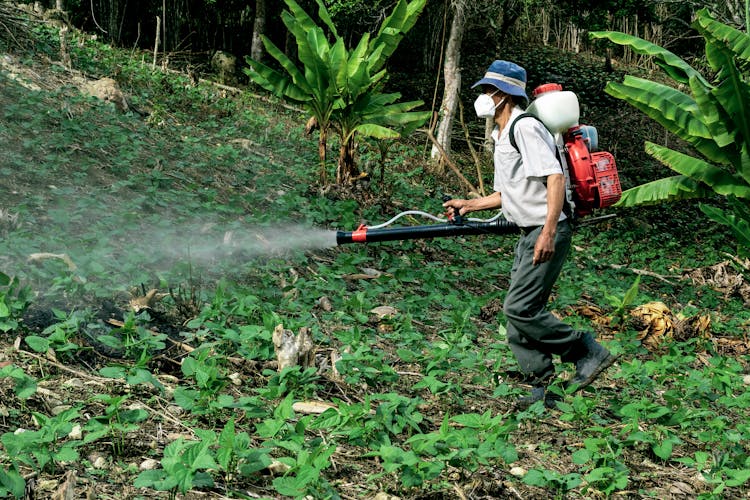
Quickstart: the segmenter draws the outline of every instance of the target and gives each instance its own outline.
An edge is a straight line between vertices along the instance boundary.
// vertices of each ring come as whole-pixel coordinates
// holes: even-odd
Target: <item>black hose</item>
[[[416,239],[422,239],[453,236],[489,234],[500,235],[518,233],[520,228],[515,224],[504,219],[499,219],[491,222],[465,222],[461,224],[453,223],[419,226],[373,229],[362,227],[355,231],[337,231],[336,239],[338,245],[353,243],[364,243]]]

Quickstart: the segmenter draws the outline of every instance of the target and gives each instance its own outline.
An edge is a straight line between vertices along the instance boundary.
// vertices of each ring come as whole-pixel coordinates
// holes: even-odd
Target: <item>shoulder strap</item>
[[[517,142],[515,138],[515,131],[516,123],[520,120],[528,117],[533,118],[538,121],[544,125],[539,118],[532,114],[527,112],[524,112],[513,120],[510,127],[509,133],[509,137],[510,143],[514,149],[518,152],[520,152],[518,148]]]

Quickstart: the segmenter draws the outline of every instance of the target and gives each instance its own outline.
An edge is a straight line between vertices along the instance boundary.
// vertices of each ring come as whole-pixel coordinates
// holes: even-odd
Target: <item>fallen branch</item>
[[[64,371],[74,375],[77,377],[86,379],[105,385],[108,383],[117,382],[117,379],[106,378],[90,375],[86,373],[66,366],[59,363],[30,352],[21,349],[17,349],[17,352],[22,355],[28,356],[46,364],[48,364],[62,371]]]
[[[724,252],[724,254],[745,270],[750,272],[750,259],[743,260],[736,256],[728,253]]]
[[[605,266],[617,270],[629,271],[637,275],[652,277],[662,281],[672,286],[677,286],[674,282],[669,280],[668,278],[675,279],[682,279],[682,275],[663,275],[650,271],[633,268],[630,268],[624,265],[607,263],[603,264],[597,259],[594,258],[587,255],[583,248],[576,246],[575,249],[580,255],[584,255],[588,260],[592,261],[597,266]]]
[[[681,276],[675,275],[670,275],[666,276],[650,271],[633,268],[628,268],[627,266],[615,264],[609,264],[609,267],[616,270],[627,270],[632,272],[637,275],[646,276],[652,277],[660,280],[674,287],[677,284],[666,278],[681,278]]]
[[[70,257],[66,254],[59,254],[49,253],[43,252],[45,253],[34,253],[29,255],[26,262],[35,262],[48,259],[59,259],[63,261],[68,267],[71,272],[75,272],[77,269],[77,267]]]

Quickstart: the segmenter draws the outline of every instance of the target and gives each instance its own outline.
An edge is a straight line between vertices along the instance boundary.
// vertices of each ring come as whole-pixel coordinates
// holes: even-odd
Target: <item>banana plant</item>
[[[635,52],[652,58],[685,92],[673,87],[645,79],[627,75],[622,82],[610,82],[605,89],[607,93],[632,105],[690,144],[701,157],[691,156],[651,142],[646,142],[646,151],[678,174],[635,187],[625,191],[618,205],[626,207],[681,199],[704,198],[714,193],[728,198],[727,210],[701,203],[700,208],[709,218],[731,228],[744,252],[750,250],[750,90],[747,69],[750,58],[750,35],[715,20],[705,8],[698,12],[692,27],[704,38],[706,61],[715,74],[709,79],[673,53],[648,41],[621,32],[603,31],[589,33],[592,39],[606,39],[616,44],[630,47]]]
[[[388,72],[383,68],[406,32],[414,25],[427,0],[399,0],[392,13],[387,17],[374,37],[366,32],[354,49],[348,49],[343,39],[338,33],[322,0],[317,0],[318,15],[331,37],[293,0],[285,0],[288,10],[282,13],[282,21],[296,40],[298,60],[301,68],[267,38],[263,38],[265,49],[282,66],[280,71],[248,58],[246,72],[251,79],[276,96],[302,105],[316,121],[319,132],[320,181],[326,184],[326,163],[328,134],[332,130],[338,134],[340,141],[337,182],[346,183],[358,175],[354,155],[357,135],[386,139],[399,137],[404,130],[412,130],[423,123],[430,115],[425,112],[413,112],[422,102],[397,103],[400,94],[382,94],[383,82]]]

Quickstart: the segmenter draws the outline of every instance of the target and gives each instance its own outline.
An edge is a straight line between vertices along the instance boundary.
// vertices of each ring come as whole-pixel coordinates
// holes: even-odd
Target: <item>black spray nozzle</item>
[[[413,239],[422,239],[453,236],[491,234],[500,235],[518,233],[519,229],[516,224],[501,218],[487,222],[452,222],[445,224],[389,228],[382,228],[370,229],[363,225],[355,231],[337,231],[337,244],[380,242]]]

